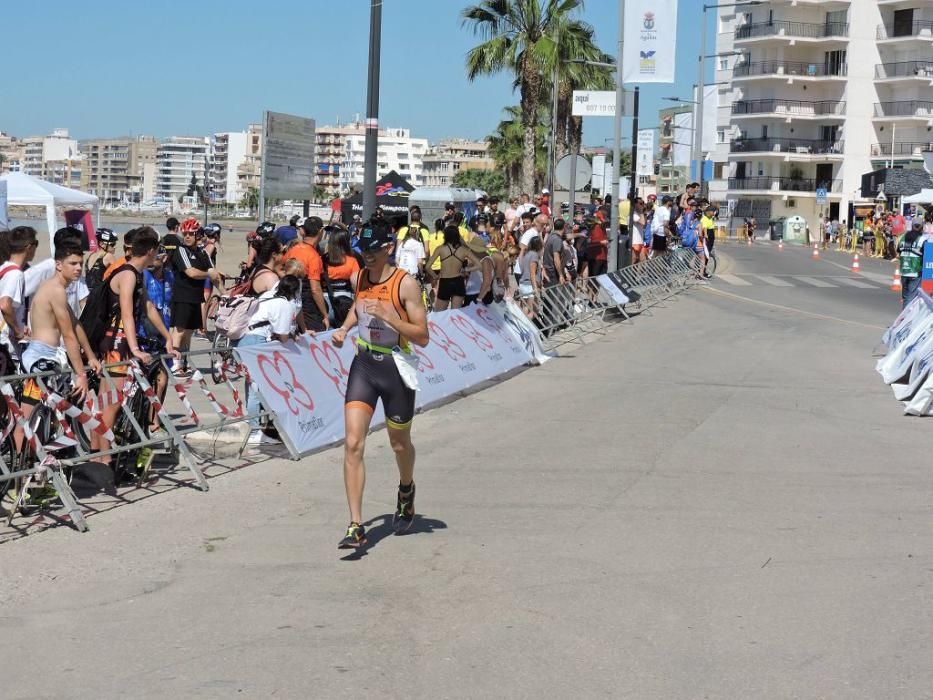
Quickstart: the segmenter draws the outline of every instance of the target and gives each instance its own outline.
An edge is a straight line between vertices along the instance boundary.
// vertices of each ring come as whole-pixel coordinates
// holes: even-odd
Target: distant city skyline
[[[67,52],[67,68],[59,51],[35,51],[36,33],[11,31],[3,40],[7,54],[24,57],[24,68],[10,72],[0,87],[0,130],[20,138],[44,135],[63,127],[77,140],[132,135],[166,137],[245,131],[249,123],[259,122],[264,108],[313,117],[321,126],[347,122],[365,114],[369,3],[364,0],[336,3],[273,0],[264,6],[268,14],[255,17],[255,5],[244,0],[209,0],[184,6],[184,15],[174,12],[175,2],[164,0],[138,5],[98,0],[77,14],[62,0],[17,5],[4,9],[7,26],[41,27],[44,46],[79,46]],[[383,26],[380,125],[403,128],[434,143],[445,138],[485,139],[503,117],[503,108],[519,102],[508,74],[468,82],[464,68],[464,56],[480,39],[461,25],[460,12],[470,3],[458,0],[385,0]],[[681,0],[678,25],[677,84],[643,86],[641,116],[646,123],[654,123],[664,95],[691,96],[699,50],[700,6]],[[617,0],[587,0],[582,18],[595,27],[598,44],[609,54],[616,54]],[[584,143],[598,147],[612,136],[612,120],[592,118],[584,124]],[[715,19],[709,12],[711,47]]]

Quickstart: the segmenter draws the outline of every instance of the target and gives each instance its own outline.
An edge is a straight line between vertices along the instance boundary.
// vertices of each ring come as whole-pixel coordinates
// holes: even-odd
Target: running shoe
[[[367,541],[364,527],[357,523],[351,522],[347,529],[345,536],[338,544],[338,549],[356,549],[366,544]]]
[[[273,445],[281,444],[281,440],[275,438],[258,429],[253,429],[248,436],[247,446]]]
[[[396,510],[393,521],[394,530],[397,534],[405,532],[411,527],[415,513],[414,507],[415,493],[415,485],[412,481],[410,492],[404,495],[400,489],[398,493]]]

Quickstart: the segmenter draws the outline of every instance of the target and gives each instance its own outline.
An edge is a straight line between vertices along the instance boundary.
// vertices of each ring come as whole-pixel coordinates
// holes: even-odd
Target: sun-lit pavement
[[[925,697],[933,686],[930,587],[933,583],[931,423],[906,417],[873,370],[872,348],[898,309],[898,296],[868,276],[864,286],[847,285],[849,257],[827,255],[816,263],[801,246],[722,246],[725,275],[587,346],[488,390],[415,419],[419,521],[409,537],[384,537],[383,517],[392,511],[396,478],[383,434],[372,435],[365,509],[375,544],[363,557],[349,560],[334,547],[347,521],[338,450],[293,463],[275,459],[212,480],[210,494],[180,489],[94,517],[87,535],[59,528],[0,546],[4,585],[0,598],[4,698],[229,697],[615,697],[652,698]],[[889,275],[894,266],[870,262],[868,272]]]

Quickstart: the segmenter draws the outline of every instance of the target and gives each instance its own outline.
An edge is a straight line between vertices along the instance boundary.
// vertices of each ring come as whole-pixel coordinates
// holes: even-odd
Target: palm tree
[[[521,106],[512,106],[505,109],[507,118],[501,121],[493,134],[488,137],[490,155],[502,170],[505,176],[510,197],[527,190],[522,185],[523,148],[525,131],[521,118]],[[535,154],[534,179],[539,181],[544,179],[547,167],[545,145],[549,131],[548,125],[540,117],[535,136]]]
[[[468,52],[466,62],[468,76],[471,81],[482,75],[490,75],[506,71],[513,72],[520,92],[521,123],[523,132],[521,174],[520,181],[522,191],[531,193],[536,189],[536,136],[545,71],[557,61],[558,45],[555,37],[562,23],[567,23],[571,14],[583,6],[583,0],[483,0],[477,4],[466,8],[462,14],[464,25],[471,24],[475,33],[483,38],[483,42]]]

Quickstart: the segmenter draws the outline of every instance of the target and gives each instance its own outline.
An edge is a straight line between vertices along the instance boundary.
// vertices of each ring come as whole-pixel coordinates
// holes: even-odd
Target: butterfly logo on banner
[[[412,344],[411,346],[413,351],[419,358],[419,363],[418,367],[420,372],[424,373],[435,370],[435,365],[425,351],[419,346]]]
[[[481,333],[477,329],[465,316],[459,315],[454,315],[451,319],[451,325],[453,326],[476,345],[481,351],[486,352],[494,349],[494,345]]]
[[[319,346],[316,342],[310,342],[309,346],[311,354],[317,365],[334,386],[341,398],[346,395],[349,372],[345,366],[339,353],[328,341]]]
[[[476,311],[477,318],[481,321],[484,327],[495,332],[498,336],[508,343],[513,343],[514,339],[509,335],[486,307],[479,307]]]
[[[298,381],[291,363],[278,351],[274,351],[270,357],[266,355],[259,355],[257,359],[258,366],[268,386],[281,396],[288,410],[295,416],[299,415],[302,409],[309,411],[314,411],[314,403],[308,390]]]
[[[457,362],[467,358],[466,354],[461,346],[451,339],[444,330],[433,321],[429,321],[430,341],[442,349],[453,360]]]

